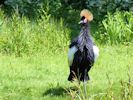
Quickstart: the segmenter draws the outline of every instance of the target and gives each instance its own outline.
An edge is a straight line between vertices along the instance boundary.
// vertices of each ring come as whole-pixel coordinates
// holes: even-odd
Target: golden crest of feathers
[[[92,21],[93,19],[93,15],[89,10],[85,9],[81,11],[80,16],[83,17],[84,16],[88,21]]]

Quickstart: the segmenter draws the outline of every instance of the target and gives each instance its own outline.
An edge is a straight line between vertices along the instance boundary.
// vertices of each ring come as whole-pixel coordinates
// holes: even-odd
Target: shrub
[[[109,13],[107,14],[106,19],[105,18],[102,22],[101,28],[100,28],[98,33],[96,34],[98,35],[97,38],[99,38],[102,43],[117,44],[121,43],[121,44],[129,42],[133,42],[133,22],[132,24],[133,20],[133,13],[131,12],[121,12],[117,11],[117,12],[113,14]]]
[[[55,20],[49,15],[44,11],[43,10],[43,14],[42,14],[40,19],[39,19],[35,22],[33,22],[29,21],[25,16],[19,17],[19,13],[13,14],[11,18],[6,18],[4,19],[4,23],[2,24],[1,29],[0,39],[3,40],[0,45],[0,51],[4,53],[10,54],[14,54],[17,56],[21,56],[26,53],[27,54],[33,53],[37,51],[38,52],[42,51],[51,53],[49,52],[55,53],[59,52],[63,50],[67,47],[69,40],[69,35],[70,31],[65,27],[62,19],[61,19],[57,21]]]

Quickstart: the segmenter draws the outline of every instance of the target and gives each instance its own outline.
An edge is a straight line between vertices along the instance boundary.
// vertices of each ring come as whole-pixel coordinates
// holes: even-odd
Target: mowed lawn
[[[1,53],[0,58],[0,100],[71,100],[71,96],[66,91],[66,89],[70,89],[69,88],[74,86],[74,83],[67,82],[67,78],[69,73],[69,69],[67,61],[67,52],[62,52],[60,53],[55,55],[51,55],[43,53],[37,53],[33,55],[20,57],[2,55]],[[100,96],[100,93],[106,93],[108,89],[110,86],[109,81],[113,82],[112,83],[112,87],[113,95],[115,96],[116,100],[120,100],[121,84],[121,80],[126,81],[128,82],[128,78],[129,78],[127,73],[130,73],[130,78],[133,79],[133,45],[125,46],[119,45],[121,46],[99,46],[100,50],[100,55],[97,61],[89,73],[91,77],[90,83],[89,81],[87,85],[88,93],[89,97],[94,99],[93,96],[98,95]]]

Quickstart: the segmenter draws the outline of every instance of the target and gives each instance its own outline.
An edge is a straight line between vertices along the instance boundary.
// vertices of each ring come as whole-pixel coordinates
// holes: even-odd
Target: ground
[[[67,52],[64,51],[64,52],[57,54],[50,55],[50,54],[41,53],[37,53],[32,55],[20,57],[18,57],[0,54],[0,99],[5,100],[59,100],[70,100],[71,98],[71,94],[70,96],[68,92],[65,91],[74,86],[76,84],[68,82],[67,80],[69,73],[69,69],[67,61]],[[115,98],[120,98],[121,89],[122,85],[121,86],[121,81],[127,81],[127,83],[129,78],[131,78],[132,80],[133,72],[130,71],[133,70],[133,49],[132,45],[126,46],[122,45],[116,46],[109,46],[105,45],[107,46],[99,46],[100,50],[100,54],[98,59],[97,60],[97,61],[89,73],[91,77],[91,79],[88,83],[87,85],[88,97],[98,99],[102,93],[107,93],[107,91],[111,91],[111,93],[113,92],[114,99]],[[129,77],[128,73],[130,73]]]

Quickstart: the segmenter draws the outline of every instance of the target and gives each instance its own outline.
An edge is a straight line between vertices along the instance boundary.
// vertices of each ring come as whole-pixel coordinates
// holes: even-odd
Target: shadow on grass
[[[70,90],[77,91],[77,88],[75,87],[64,88],[62,87],[57,87],[55,88],[51,88],[45,91],[42,95],[44,96],[48,95],[53,96],[64,96],[68,94]]]
[[[57,88],[51,88],[47,90],[43,93],[43,96],[47,95],[56,96],[61,96],[65,95],[66,91],[64,88],[60,87],[55,87]]]

